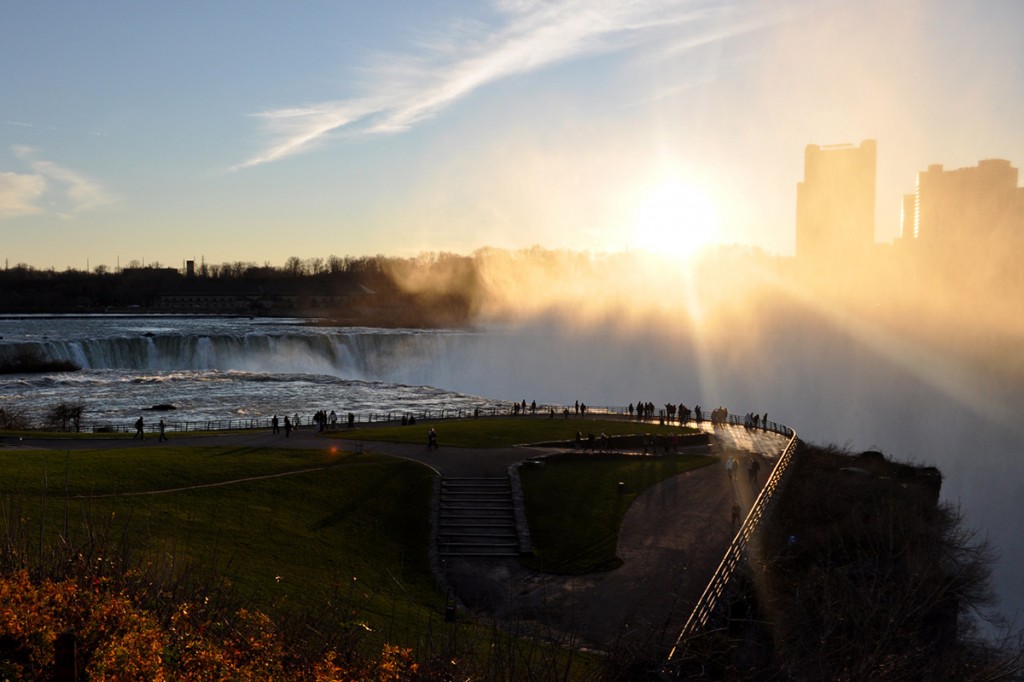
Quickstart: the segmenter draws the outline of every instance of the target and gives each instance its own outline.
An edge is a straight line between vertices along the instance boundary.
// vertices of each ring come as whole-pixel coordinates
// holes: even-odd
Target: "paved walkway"
[[[582,576],[557,576],[525,570],[517,560],[452,560],[446,567],[448,579],[468,606],[497,616],[504,622],[536,626],[550,636],[573,637],[605,650],[611,643],[636,650],[668,652],[739,527],[732,522],[732,504],[738,504],[744,517],[788,440],[780,435],[730,426],[714,428],[707,424],[705,430],[713,435],[712,455],[717,460],[710,466],[676,476],[649,488],[633,502],[622,523],[617,553],[625,564],[612,571]],[[747,462],[756,457],[763,463],[756,483],[747,476]],[[736,473],[731,481],[724,464],[732,456],[737,462]]]
[[[497,616],[502,622],[541,626],[551,637],[570,636],[604,649],[613,641],[622,646],[668,651],[736,531],[731,515],[735,503],[745,516],[788,439],[777,434],[734,426],[714,427],[706,423],[702,427],[711,434],[714,464],[661,482],[644,492],[634,501],[623,520],[617,553],[625,562],[618,570],[570,578],[527,571],[516,559],[452,560],[442,568],[465,605]],[[421,461],[447,477],[502,476],[510,465],[545,454],[545,450],[530,448],[477,449],[445,447],[431,451],[426,446],[322,437],[311,428],[295,430],[290,437],[265,431],[204,436],[171,435],[170,445],[261,447],[361,450]],[[157,447],[155,434],[143,441],[124,439],[0,439],[0,446],[61,451],[91,449]],[[747,464],[753,456],[763,462],[758,482],[748,479]],[[737,461],[736,472],[731,481],[723,464],[731,457]]]

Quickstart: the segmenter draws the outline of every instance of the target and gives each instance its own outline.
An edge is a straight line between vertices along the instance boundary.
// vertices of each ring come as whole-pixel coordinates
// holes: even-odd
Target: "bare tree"
[[[45,417],[45,425],[47,429],[63,432],[80,432],[81,420],[85,408],[82,403],[68,403],[62,402],[50,408]]]

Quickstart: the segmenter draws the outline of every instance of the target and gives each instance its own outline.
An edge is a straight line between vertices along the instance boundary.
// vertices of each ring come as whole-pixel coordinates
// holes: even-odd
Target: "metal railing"
[[[538,405],[536,410],[515,412],[515,402],[504,405],[492,405],[484,407],[472,407],[378,411],[353,414],[352,426],[402,422],[403,417],[423,421],[503,416],[519,416],[535,418],[563,417],[563,409],[567,409],[572,418],[617,416],[626,417],[644,424],[680,425],[711,423],[710,417],[706,413],[700,423],[692,415],[685,421],[667,418],[662,409],[654,417],[642,418],[629,413],[627,406],[587,406],[585,415],[575,412],[571,406]],[[157,434],[159,421],[162,417],[167,433],[205,431],[271,429],[271,417],[179,420],[168,419],[169,412],[154,412],[144,417],[144,432]],[[133,423],[114,423],[107,421],[82,419],[77,432],[86,433],[131,433],[135,431]],[[793,432],[784,425],[769,421],[754,428],[789,436]],[[286,415],[292,418],[294,428],[315,426],[312,415],[300,416],[296,423],[293,415]],[[348,412],[338,412],[335,430],[349,427]],[[733,425],[745,426],[743,416],[729,414],[726,422]],[[283,412],[278,418],[283,428]]]
[[[401,410],[383,412],[353,413],[352,425],[365,425],[396,423],[413,418],[417,421],[443,420],[508,415],[512,410],[501,407],[483,408],[456,408]],[[163,418],[166,432],[180,432],[272,429],[272,417],[198,420],[171,420]],[[79,431],[99,433],[130,433],[136,431],[133,424],[92,423],[84,420]],[[295,428],[308,428],[316,426],[312,415],[305,416],[286,415],[292,420]],[[144,432],[158,433],[160,417],[154,416],[144,418]],[[334,431],[349,427],[348,413],[338,413]],[[278,417],[281,429],[285,416],[282,412]],[[331,431],[332,427],[328,422],[326,429]]]
[[[733,574],[744,558],[749,540],[757,529],[783,483],[797,447],[797,433],[790,428],[772,423],[774,431],[791,437],[773,470],[725,553],[723,558],[690,615],[668,655],[667,661],[669,665],[684,651],[687,641],[703,629],[719,607]],[[730,418],[730,423],[736,423]]]

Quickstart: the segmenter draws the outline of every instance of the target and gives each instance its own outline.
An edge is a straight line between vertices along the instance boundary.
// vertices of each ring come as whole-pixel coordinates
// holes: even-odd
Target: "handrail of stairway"
[[[786,473],[795,453],[797,442],[797,433],[787,427],[780,427],[779,431],[791,436],[771,474],[756,499],[704,591],[695,606],[668,655],[669,665],[682,652],[687,641],[698,632],[702,630],[719,605],[719,600],[725,592],[735,570],[742,560],[749,540],[759,525],[785,478]]]

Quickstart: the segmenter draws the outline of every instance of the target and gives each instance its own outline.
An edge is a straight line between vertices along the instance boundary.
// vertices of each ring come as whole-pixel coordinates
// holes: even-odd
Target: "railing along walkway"
[[[683,654],[688,640],[703,630],[720,605],[720,601],[725,593],[733,574],[744,558],[749,540],[758,528],[785,480],[788,468],[793,459],[797,443],[797,433],[787,427],[780,427],[777,431],[791,437],[773,470],[725,553],[723,558],[694,608],[668,655],[668,667]]]

